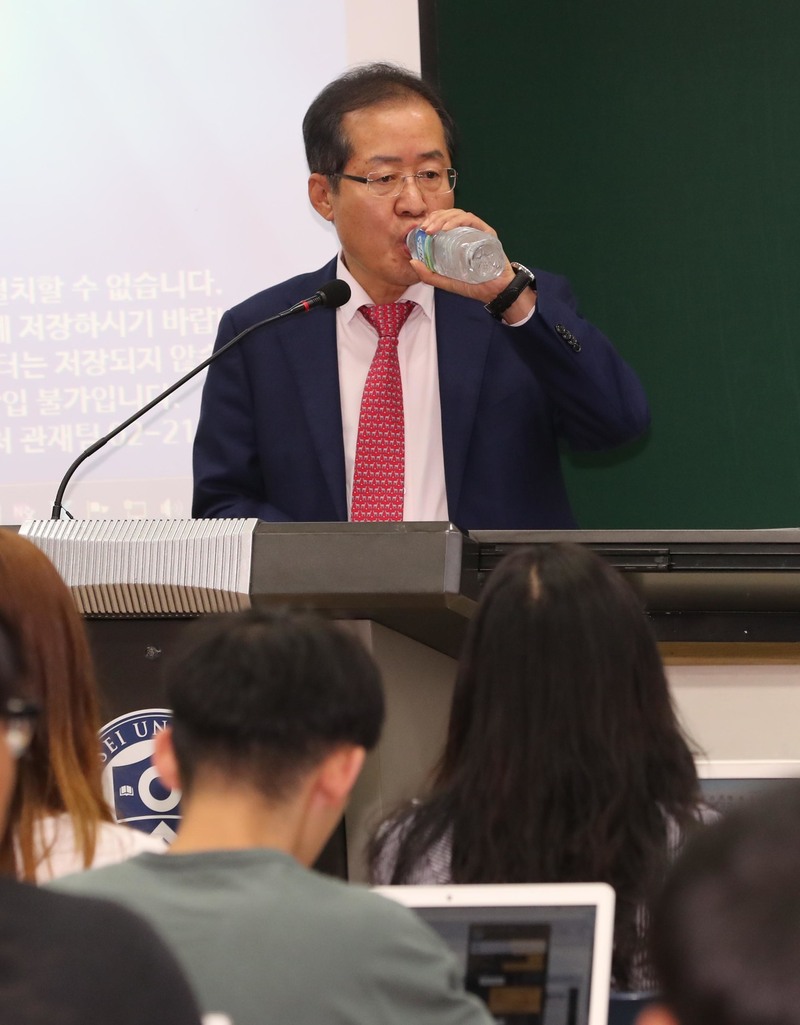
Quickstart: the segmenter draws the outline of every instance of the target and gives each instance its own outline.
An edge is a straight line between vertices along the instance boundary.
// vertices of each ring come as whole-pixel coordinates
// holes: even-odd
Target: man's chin
[[[399,295],[409,287],[420,282],[419,278],[408,261],[403,262],[397,261],[388,265],[384,264],[379,271],[375,272],[368,276],[364,274],[360,275],[355,273],[353,275],[365,289],[374,301],[392,301],[383,297],[384,293]],[[352,274],[352,268],[348,268]]]
[[[404,287],[408,287],[414,284],[419,283],[420,279],[409,262],[407,262],[398,269],[395,283]]]

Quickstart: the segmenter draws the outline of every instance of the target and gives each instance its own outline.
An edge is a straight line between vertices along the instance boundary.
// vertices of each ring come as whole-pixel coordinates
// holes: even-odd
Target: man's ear
[[[154,743],[153,763],[165,788],[170,790],[181,789],[181,781],[173,744],[171,727],[167,727],[155,734]]]
[[[635,1025],[680,1025],[677,1019],[669,1009],[663,1004],[655,1001],[652,1003],[648,1003],[639,1013],[635,1020]]]
[[[363,747],[348,744],[338,747],[325,758],[319,768],[317,783],[318,792],[330,805],[341,806],[346,802],[362,768],[366,753]]]
[[[334,212],[331,200],[331,190],[329,180],[326,176],[315,172],[308,179],[308,193],[311,204],[318,214],[328,221],[333,222],[334,218]]]

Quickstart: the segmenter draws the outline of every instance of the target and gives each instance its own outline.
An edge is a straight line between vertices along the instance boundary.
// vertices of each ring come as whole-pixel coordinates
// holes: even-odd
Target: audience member
[[[661,985],[660,1000],[639,1015],[641,1025],[800,1025],[800,791],[800,781],[791,781],[736,808],[688,843],[674,867],[652,913],[652,957]]]
[[[617,894],[613,983],[618,990],[647,989],[651,985],[645,948],[647,902],[686,833],[704,817],[692,753],[676,719],[657,645],[637,596],[618,570],[584,546],[566,543],[528,547],[505,558],[492,573],[469,631],[457,674],[446,746],[429,795],[402,808],[379,828],[369,851],[374,883],[489,883],[606,881]]]
[[[167,692],[173,715],[172,728],[159,734],[154,760],[166,786],[183,788],[183,816],[176,841],[164,856],[144,854],[123,863],[57,881],[57,888],[118,899],[153,923],[181,959],[205,1011],[226,1013],[236,1025],[302,1023],[487,1025],[491,1020],[483,1004],[464,991],[460,970],[446,947],[410,910],[367,890],[314,872],[310,867],[337,824],[368,749],[376,744],[383,719],[383,698],[377,666],[355,636],[334,624],[305,613],[277,612],[258,608],[193,625],[190,647],[168,673]]]
[[[107,1025],[199,1025],[199,1014],[193,997],[173,957],[150,927],[128,912],[109,903],[48,892],[10,878],[0,877],[0,1004],[2,1021],[19,1025]],[[0,620],[0,830],[4,825],[15,789],[17,769],[33,734],[37,709],[24,695],[24,673],[12,630]]]
[[[100,723],[93,667],[84,627],[69,590],[47,557],[30,541],[10,530],[0,528],[0,614],[19,637],[27,660],[26,689],[41,711],[28,753],[18,766],[18,778],[7,830],[0,844],[0,872],[39,883],[87,867],[115,862],[143,850],[164,850],[163,842],[115,822],[101,790],[101,766],[98,736]]]

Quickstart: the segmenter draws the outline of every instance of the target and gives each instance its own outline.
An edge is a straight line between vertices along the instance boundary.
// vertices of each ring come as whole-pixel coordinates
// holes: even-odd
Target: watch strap
[[[506,288],[502,291],[489,303],[485,305],[485,309],[496,319],[501,319],[502,315],[519,297],[526,288],[532,288],[535,292],[537,288],[536,279],[534,273],[519,263],[511,262],[511,266],[516,272],[515,276]]]

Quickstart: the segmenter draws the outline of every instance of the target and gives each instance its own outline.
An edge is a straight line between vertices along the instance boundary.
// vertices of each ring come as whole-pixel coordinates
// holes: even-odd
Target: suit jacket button
[[[555,330],[573,351],[577,352],[581,352],[581,344],[573,333],[563,324],[555,324]]]

